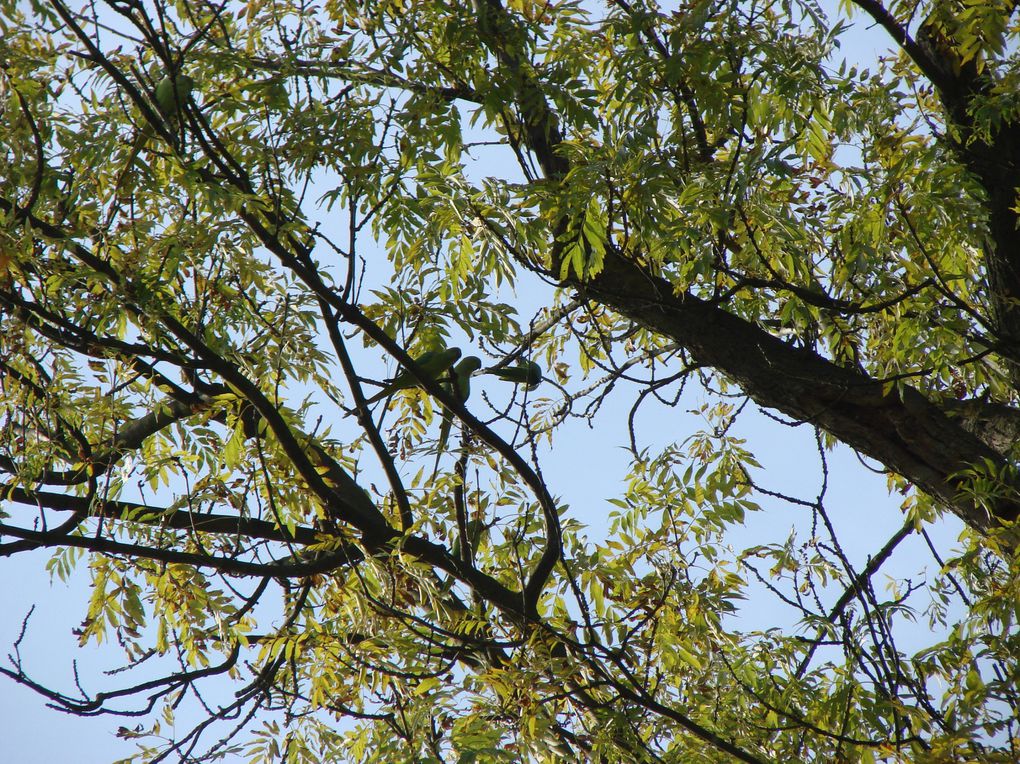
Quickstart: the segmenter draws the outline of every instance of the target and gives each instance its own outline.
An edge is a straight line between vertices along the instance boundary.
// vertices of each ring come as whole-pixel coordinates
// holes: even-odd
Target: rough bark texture
[[[759,404],[822,427],[843,442],[887,466],[952,508],[968,525],[985,531],[1000,521],[1016,520],[1020,506],[1017,501],[1002,501],[992,507],[992,514],[959,497],[959,483],[953,474],[986,460],[1002,465],[1006,458],[974,433],[982,429],[980,412],[969,417],[969,429],[908,385],[899,384],[884,392],[884,384],[852,369],[839,366],[809,350],[794,347],[729,312],[689,295],[674,296],[671,285],[613,254],[607,258],[605,270],[595,279],[577,287],[587,294],[686,347],[697,362],[722,370]],[[988,420],[1002,421],[1002,412]]]

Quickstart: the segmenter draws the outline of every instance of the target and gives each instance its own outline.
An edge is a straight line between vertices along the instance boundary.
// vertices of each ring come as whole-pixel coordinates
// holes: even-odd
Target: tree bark
[[[715,368],[737,383],[755,402],[793,418],[818,425],[839,440],[894,471],[955,512],[969,526],[983,533],[1016,520],[1020,511],[1020,480],[1008,455],[989,446],[978,431],[980,422],[1003,418],[972,413],[969,429],[905,381],[889,382],[837,364],[809,350],[792,346],[721,307],[685,293],[676,294],[674,286],[608,245],[603,271],[584,281],[573,275],[559,281],[562,287],[573,288],[685,347],[697,363]],[[1009,362],[1011,347],[1020,340],[1020,270],[1017,266],[1016,157],[1020,155],[1020,125],[1006,122],[986,144],[960,146],[960,155],[986,188],[991,242],[987,261],[1003,357]],[[517,84],[516,103],[527,129],[520,136],[550,180],[562,181],[568,174],[571,166],[558,146],[562,140],[558,119],[519,50],[513,50],[513,21],[497,0],[479,0],[482,38],[505,71],[506,81]],[[875,18],[918,65],[942,95],[950,124],[954,119],[971,134],[968,101],[984,91],[972,67],[964,67],[957,73],[912,39],[878,0],[858,0],[858,4]],[[974,500],[962,472],[976,469],[1006,480],[993,495]],[[555,250],[547,276],[555,279],[560,271]]]
[[[1007,458],[982,440],[981,412],[973,412],[970,430],[905,382],[886,384],[859,371],[836,364],[810,350],[793,346],[724,309],[687,294],[675,295],[671,284],[624,259],[618,252],[607,252],[605,269],[591,281],[569,285],[687,348],[696,362],[718,369],[761,405],[819,426],[859,452],[882,463],[949,507],[970,526],[983,531],[1018,518],[1020,500],[1004,498],[981,507],[961,495],[962,482],[957,472],[988,462],[1004,468]],[[994,417],[985,417],[989,428],[1005,418],[1000,408],[1020,416],[1020,411],[999,405]]]

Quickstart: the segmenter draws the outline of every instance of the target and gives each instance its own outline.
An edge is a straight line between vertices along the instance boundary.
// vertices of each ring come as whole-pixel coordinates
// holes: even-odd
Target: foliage
[[[844,21],[829,20],[813,0],[693,0],[669,7],[651,2],[349,0],[228,2],[108,0],[76,10],[61,0],[0,0],[0,219],[0,371],[2,375],[0,557],[51,547],[50,573],[63,580],[87,571],[91,586],[79,642],[115,644],[129,669],[92,696],[40,685],[17,655],[1,671],[73,714],[140,714],[137,760],[354,761],[1015,761],[1020,758],[1016,452],[1020,366],[1020,117],[1017,19],[1013,0],[844,0],[841,11],[877,24],[894,50],[866,67],[841,61]],[[848,551],[826,489],[836,444],[855,450],[887,475],[898,530],[860,555]],[[810,500],[774,488],[741,424],[756,410],[815,437],[823,488]],[[600,446],[626,446],[626,478],[605,522],[566,503],[590,479]],[[238,691],[194,727],[174,731],[175,713],[206,687],[228,682]],[[485,359],[469,399],[449,368],[415,363],[456,348]],[[749,538],[741,528],[788,506],[802,511],[795,528]],[[927,557],[882,590],[881,569],[913,539]],[[929,531],[946,511],[965,523],[960,546],[949,552]],[[578,431],[624,420],[623,443]]]

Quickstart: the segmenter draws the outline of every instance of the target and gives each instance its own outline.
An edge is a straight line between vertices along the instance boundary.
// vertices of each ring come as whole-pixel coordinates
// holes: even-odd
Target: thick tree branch
[[[907,384],[888,385],[857,370],[842,367],[808,349],[794,347],[724,309],[687,294],[677,295],[669,282],[640,268],[614,249],[607,252],[605,270],[585,284],[573,279],[570,285],[686,347],[696,362],[718,369],[741,386],[757,403],[819,426],[848,445],[881,462],[954,510],[969,526],[987,531],[999,523],[1016,520],[1020,506],[1020,498],[999,501],[992,506],[992,517],[982,508],[961,498],[961,483],[957,473],[988,461],[1005,466],[1006,460]]]
[[[814,423],[851,447],[881,462],[951,508],[971,527],[984,531],[1015,520],[1020,512],[1020,485],[1012,486],[1008,497],[987,502],[988,508],[962,497],[960,473],[988,462],[1005,469],[1008,460],[950,418],[915,389],[905,384],[888,385],[857,370],[841,367],[810,350],[793,347],[722,308],[687,293],[678,294],[673,284],[638,264],[611,245],[606,250],[604,270],[586,281],[572,274],[560,282],[685,346],[696,363],[715,368],[739,384],[756,402],[802,421]],[[509,36],[491,43],[500,54],[500,61],[520,83],[516,102],[529,126],[528,145],[551,180],[563,179],[570,167],[559,147],[559,122],[542,93],[521,66],[519,56],[505,52]],[[504,18],[505,12],[496,0],[480,3],[488,18]],[[546,275],[557,279],[559,272],[554,255],[552,268]]]

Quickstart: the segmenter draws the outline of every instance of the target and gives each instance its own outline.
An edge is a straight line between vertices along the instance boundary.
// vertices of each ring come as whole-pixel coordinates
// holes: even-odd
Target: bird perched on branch
[[[482,366],[481,360],[476,356],[467,356],[450,370],[450,379],[447,386],[453,397],[461,403],[465,403],[470,395],[470,379]],[[436,465],[437,471],[440,458],[445,450],[453,422],[453,413],[444,408],[443,417],[437,448]]]
[[[188,101],[195,86],[195,80],[187,74],[179,73],[173,77],[169,75],[163,77],[157,84],[154,92],[157,109],[161,117],[168,122],[171,127],[176,123],[178,113],[183,105]],[[155,135],[155,127],[150,123],[146,121],[139,130],[132,147],[131,162],[149,139]]]
[[[543,373],[541,368],[534,360],[518,365],[491,369],[486,372],[499,378],[517,384],[525,384],[529,390],[538,386],[543,380]]]
[[[455,347],[427,351],[413,360],[420,369],[429,379],[437,380],[461,357],[461,350]],[[397,391],[419,387],[421,383],[409,370],[404,370],[395,376],[377,393],[366,401],[370,404],[391,395]]]
[[[154,94],[157,111],[165,121],[168,129],[175,129],[181,107],[188,101],[195,86],[195,80],[187,74],[179,73],[174,76],[166,75],[157,83]],[[142,150],[156,134],[155,126],[147,120],[142,120],[142,124],[135,133],[129,154],[116,185],[120,187],[122,181]]]
[[[178,74],[175,79],[168,76],[163,77],[157,85],[155,91],[155,98],[157,106],[164,117],[171,117],[177,113],[182,105],[188,100],[194,88],[195,82],[193,78],[185,74]]]

